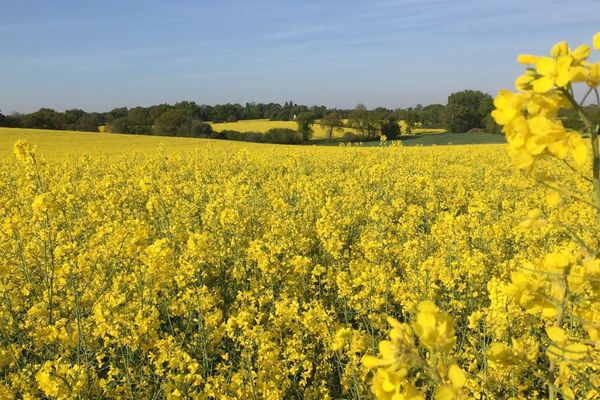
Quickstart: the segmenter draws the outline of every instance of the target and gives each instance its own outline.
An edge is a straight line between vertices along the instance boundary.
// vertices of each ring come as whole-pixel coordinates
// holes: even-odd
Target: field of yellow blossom
[[[464,398],[466,392],[477,398],[534,398],[544,392],[548,364],[541,301],[523,301],[537,281],[514,278],[516,269],[547,254],[575,254],[568,245],[572,232],[548,221],[556,221],[577,231],[584,221],[595,219],[592,212],[565,199],[546,198],[546,191],[512,166],[504,145],[405,148],[395,144],[379,147],[298,147],[187,139],[60,133],[63,143],[46,153],[43,132],[3,131],[0,176],[0,398],[128,398],[305,399],[372,398],[374,388],[394,385],[393,376],[375,375],[368,367],[428,357],[426,352],[441,357],[438,372],[448,384],[436,391],[436,398]],[[598,352],[577,357],[577,369],[591,386],[598,388]],[[540,168],[587,192],[588,185],[558,171],[553,160],[539,160]],[[413,376],[421,391],[434,390],[425,374]],[[422,398],[416,388],[406,386],[401,398]],[[581,377],[573,392],[594,394]],[[417,348],[407,323],[412,321],[423,348]]]

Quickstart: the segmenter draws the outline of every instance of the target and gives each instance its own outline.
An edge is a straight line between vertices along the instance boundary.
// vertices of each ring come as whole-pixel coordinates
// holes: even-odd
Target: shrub
[[[273,128],[268,131],[264,134],[265,142],[271,143],[284,144],[297,144],[302,142],[302,134],[292,129],[282,128]]]

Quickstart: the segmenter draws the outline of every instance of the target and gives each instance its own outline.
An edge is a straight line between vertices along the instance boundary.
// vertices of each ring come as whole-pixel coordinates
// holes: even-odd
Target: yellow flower
[[[456,400],[465,399],[469,398],[465,392],[462,389],[466,381],[466,376],[463,370],[455,364],[452,364],[448,371],[448,378],[450,382],[449,384],[444,384],[437,388],[435,395],[435,400]]]
[[[591,88],[597,88],[600,84],[600,61],[592,64],[590,63],[586,64],[585,66],[578,69],[578,73],[576,77],[577,80],[585,82]]]
[[[494,104],[495,108],[491,114],[495,121],[500,125],[506,125],[512,121],[521,114],[525,99],[522,95],[516,94],[508,90],[504,89],[499,91],[494,100]]]
[[[556,306],[548,300],[543,289],[544,283],[535,272],[530,272],[540,269],[530,263],[526,263],[525,267],[528,271],[526,272],[516,271],[511,274],[511,283],[505,287],[504,291],[507,296],[511,298],[529,314],[536,314],[540,313],[544,318],[554,318],[557,314]]]
[[[527,65],[531,65],[536,64],[536,63],[540,57],[538,56],[527,54],[522,54],[517,57],[517,62],[521,64]]]
[[[566,87],[572,78],[571,65],[573,61],[573,57],[569,55],[563,55],[561,50],[556,54],[562,54],[553,58],[547,57],[542,57],[536,62],[535,67],[539,77],[532,82],[532,87],[535,92],[540,93],[545,93],[552,89],[555,86],[562,88]]]
[[[565,330],[557,326],[552,326],[547,328],[546,329],[546,333],[552,342],[547,349],[547,353],[550,358],[560,358],[564,360],[582,360],[588,355],[588,348],[585,344],[572,342],[569,338]]]
[[[593,38],[593,45],[594,49],[599,50],[600,52],[600,32],[599,32],[595,34]]]
[[[546,193],[546,203],[549,208],[553,208],[560,204],[562,201],[561,194],[554,190],[551,190]]]
[[[413,324],[414,329],[422,344],[430,351],[438,350],[439,351],[448,352],[454,347],[456,340],[454,328],[454,323],[451,317],[446,313],[442,311],[431,301],[423,301],[418,306],[418,313],[416,319]]]
[[[552,57],[557,58],[561,56],[569,55],[571,52],[570,48],[567,42],[566,41],[562,41],[557,43],[552,47],[551,52]]]
[[[574,63],[579,63],[585,60],[590,56],[591,52],[591,48],[587,45],[583,44],[578,47],[573,51],[571,55],[572,55]]]
[[[379,358],[367,355],[363,357],[362,362],[367,368],[381,367],[385,367],[396,373],[403,378],[408,372],[408,368],[415,364],[418,358],[418,354],[414,343],[412,330],[409,325],[399,322],[389,316],[388,321],[392,327],[390,334],[390,340],[384,340],[379,343],[379,348],[382,358]]]
[[[396,373],[385,369],[380,369],[375,374],[373,378],[372,391],[377,400],[424,400],[425,398],[423,394],[411,384],[406,382],[405,379]]]
[[[14,143],[13,148],[13,153],[18,160],[23,163],[31,163],[32,159],[35,155],[36,151],[36,146],[33,146],[25,140],[19,140]]]

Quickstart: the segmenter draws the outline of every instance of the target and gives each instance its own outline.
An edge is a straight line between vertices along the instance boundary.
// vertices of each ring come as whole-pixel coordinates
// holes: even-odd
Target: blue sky
[[[573,45],[590,42],[594,33],[600,30],[600,1],[596,0],[488,0],[472,1],[450,0],[342,1],[241,0],[169,1],[144,0],[0,1],[0,110],[29,112],[45,106],[57,109],[80,108],[90,111],[107,111],[118,106],[148,105],[190,100],[203,104],[234,102],[284,102],[290,99],[297,103],[349,108],[360,102],[370,107],[405,107],[417,104],[444,103],[451,92],[468,88],[494,93],[501,88],[510,86],[521,70],[514,60],[519,52],[545,54],[554,42],[565,38]]]

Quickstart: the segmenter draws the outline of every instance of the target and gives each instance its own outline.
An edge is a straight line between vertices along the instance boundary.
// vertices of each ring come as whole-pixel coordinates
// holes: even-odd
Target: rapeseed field
[[[431,301],[443,308],[446,327],[454,336],[443,343],[448,355],[460,363],[464,389],[480,397],[527,397],[541,389],[547,355],[537,344],[542,326],[538,316],[520,311],[518,301],[507,295],[513,271],[524,262],[554,251],[568,251],[569,232],[545,224],[535,231],[519,228],[522,219],[545,198],[545,191],[512,167],[504,145],[407,148],[397,145],[378,148],[279,146],[204,140],[105,135],[101,146],[84,134],[62,133],[62,157],[56,148],[45,156],[42,131],[14,144],[14,154],[3,155],[0,164],[1,271],[0,390],[3,398],[152,398],[370,398],[371,376],[361,359],[378,353],[378,343],[388,335],[388,317],[401,321],[419,317],[425,308],[441,313]],[[521,366],[514,370],[486,356],[492,341],[519,344]],[[566,208],[544,205],[540,212],[574,226],[594,217],[590,211],[567,203]],[[553,172],[551,160],[543,168]]]

